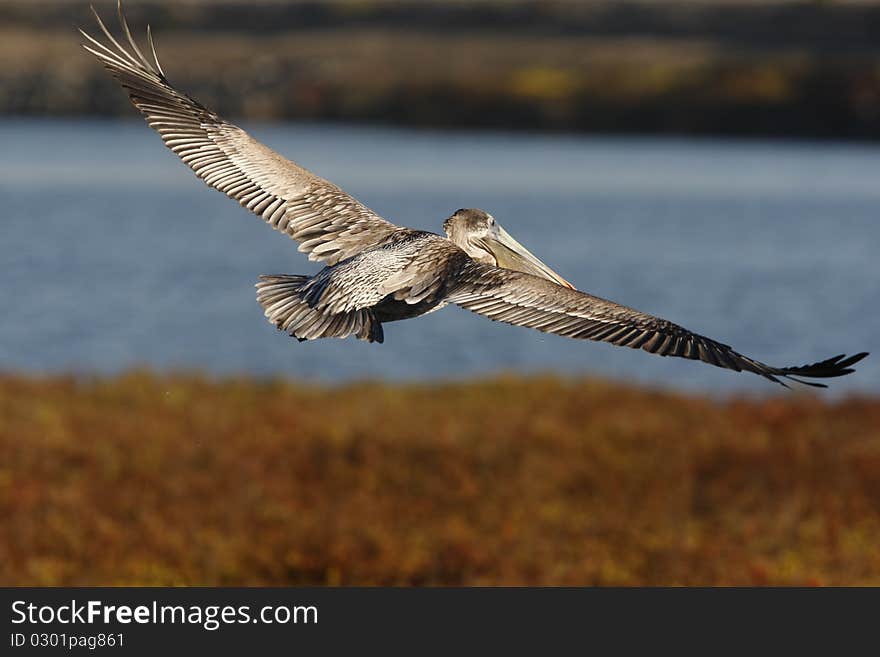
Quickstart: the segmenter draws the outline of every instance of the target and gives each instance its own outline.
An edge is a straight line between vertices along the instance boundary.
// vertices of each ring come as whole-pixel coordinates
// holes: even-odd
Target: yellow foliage
[[[563,100],[569,98],[578,89],[580,76],[573,72],[555,68],[534,66],[518,69],[512,75],[510,85],[511,92],[516,96],[537,100]]]

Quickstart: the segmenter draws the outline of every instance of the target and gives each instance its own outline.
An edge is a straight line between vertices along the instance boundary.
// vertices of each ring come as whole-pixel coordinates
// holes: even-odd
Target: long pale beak
[[[496,224],[496,234],[482,240],[484,244],[495,257],[499,267],[523,272],[542,277],[567,288],[576,289],[571,284],[551,269],[505,231],[500,225]]]

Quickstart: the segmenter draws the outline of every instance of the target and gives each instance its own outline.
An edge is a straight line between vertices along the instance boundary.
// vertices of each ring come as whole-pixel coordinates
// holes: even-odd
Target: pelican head
[[[476,261],[526,273],[542,277],[562,286],[574,289],[571,284],[551,269],[512,237],[490,214],[478,209],[459,209],[444,222],[444,229],[449,239]]]

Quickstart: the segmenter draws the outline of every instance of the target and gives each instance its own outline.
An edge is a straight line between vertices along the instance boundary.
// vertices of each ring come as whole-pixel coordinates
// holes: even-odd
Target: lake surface
[[[664,317],[773,365],[794,365],[861,350],[880,351],[880,146],[825,143],[745,142],[455,133],[305,125],[247,125],[255,136],[340,186],[395,223],[441,232],[442,220],[460,206],[488,209],[513,235],[579,288]],[[369,378],[416,380],[466,377],[506,371],[595,375],[693,391],[775,393],[775,387],[761,378],[603,344],[575,341],[496,323],[458,308],[447,308],[424,318],[386,325],[383,346],[348,339],[299,343],[269,326],[256,302],[253,285],[260,273],[313,273],[319,268],[294,249],[297,245],[194,177],[142,122],[0,120],[0,204],[2,208],[0,368],[5,371],[111,373],[142,364],[158,369],[197,369],[219,374],[244,373],[333,382]],[[835,392],[880,392],[880,352],[861,364],[858,374],[835,381]]]

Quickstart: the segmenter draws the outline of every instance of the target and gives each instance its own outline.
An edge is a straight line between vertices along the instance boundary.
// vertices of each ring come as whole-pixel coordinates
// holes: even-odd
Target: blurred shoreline
[[[114,378],[41,377],[0,374],[0,580],[5,585],[748,585],[867,585],[880,583],[880,451],[880,399],[855,397],[830,403],[818,396],[788,395],[721,402],[589,380],[505,377],[458,383],[403,385],[364,383],[329,388],[282,381],[131,372]]]
[[[587,2],[336,2],[130,1],[125,4],[135,33],[142,36],[146,21],[154,26],[160,58],[174,83],[223,115],[252,119],[363,122],[414,126],[662,134],[869,139],[880,138],[880,44],[875,37],[880,20],[880,4],[872,2]],[[74,24],[96,32],[85,3],[59,0],[0,2],[0,54],[7,63],[0,75],[0,115],[132,115],[128,101],[100,67],[79,49]],[[114,2],[94,3],[110,25],[115,24]]]

